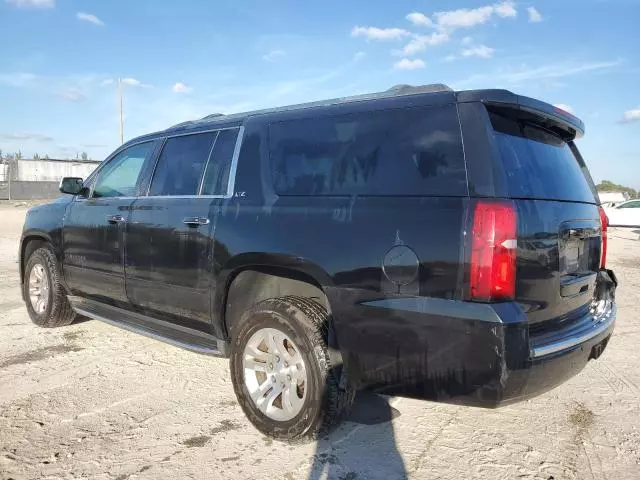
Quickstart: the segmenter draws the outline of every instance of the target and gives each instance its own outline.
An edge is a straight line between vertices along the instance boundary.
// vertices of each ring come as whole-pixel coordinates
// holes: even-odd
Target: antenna
[[[123,121],[123,102],[122,83],[121,78],[118,78],[118,82],[119,104],[119,129],[121,146],[123,143],[124,130]]]

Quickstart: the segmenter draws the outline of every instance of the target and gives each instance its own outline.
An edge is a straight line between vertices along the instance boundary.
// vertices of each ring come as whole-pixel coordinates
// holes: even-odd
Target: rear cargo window
[[[444,107],[414,108],[364,112],[355,114],[291,120],[273,124],[270,128],[270,153],[273,182],[276,192],[281,195],[382,195],[467,196],[465,163],[456,109],[454,105]]]
[[[506,180],[506,188],[509,196],[513,198],[541,199],[597,203],[589,183],[588,175],[581,159],[574,154],[575,145],[571,145],[553,133],[535,125],[506,118],[492,113],[491,118],[494,129],[494,137],[499,148]]]

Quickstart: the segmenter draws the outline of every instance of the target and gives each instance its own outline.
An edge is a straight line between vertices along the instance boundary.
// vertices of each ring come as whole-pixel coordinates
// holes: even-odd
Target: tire
[[[28,313],[33,323],[41,327],[50,328],[65,326],[71,324],[75,318],[75,314],[67,298],[65,290],[61,282],[61,274],[54,254],[49,247],[45,246],[34,251],[27,260],[25,267],[25,275],[23,285],[23,293]],[[40,283],[43,293],[40,297],[46,300],[46,305],[38,304],[34,305],[30,295],[30,280],[35,268],[39,273],[41,268],[45,272]]]
[[[288,296],[268,299],[257,304],[244,314],[232,340],[230,361],[232,382],[241,407],[252,424],[262,433],[273,438],[285,440],[304,440],[317,438],[335,426],[352,405],[356,393],[351,388],[341,389],[339,385],[340,375],[331,365],[327,344],[327,322],[329,317],[326,309],[316,301],[301,297]],[[272,418],[260,409],[252,397],[247,385],[246,377],[255,375],[252,369],[245,376],[245,349],[252,338],[260,338],[261,332],[273,332],[279,332],[292,341],[294,347],[289,350],[301,355],[306,375],[303,385],[304,397],[300,411],[293,418],[281,420]],[[272,402],[274,406],[271,410],[275,411],[277,399]],[[279,399],[282,406],[285,397]],[[297,386],[295,392],[301,393]],[[268,391],[263,397],[270,396]],[[289,392],[289,399],[293,393]]]

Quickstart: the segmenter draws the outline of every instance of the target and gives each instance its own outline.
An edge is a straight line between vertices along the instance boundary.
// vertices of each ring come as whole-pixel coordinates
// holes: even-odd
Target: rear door
[[[210,310],[211,294],[215,284],[212,270],[213,244],[211,240],[214,234],[216,210],[219,201],[226,195],[231,161],[239,128],[232,128],[167,138],[160,154],[149,189],[149,195],[138,198],[133,205],[127,229],[125,262],[128,297],[135,307],[148,315],[198,329],[208,329],[211,319]]]
[[[532,331],[562,325],[587,314],[593,297],[596,279],[600,266],[601,244],[601,225],[594,187],[584,162],[569,134],[549,127],[541,117],[539,124],[530,113],[524,120],[518,111],[501,108],[489,108],[488,114],[491,127],[489,137],[493,161],[492,175],[496,195],[512,199],[516,206],[518,227],[516,273],[516,299],[527,313]]]

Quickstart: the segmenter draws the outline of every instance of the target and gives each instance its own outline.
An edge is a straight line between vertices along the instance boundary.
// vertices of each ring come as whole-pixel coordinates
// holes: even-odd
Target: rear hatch
[[[560,121],[550,121],[550,115],[503,105],[486,106],[492,128],[491,141],[496,161],[494,172],[501,195],[513,201],[517,215],[516,299],[528,315],[531,334],[544,333],[557,328],[561,328],[589,313],[601,261],[602,237],[599,209],[597,205],[594,186],[583,160],[573,141],[576,131]]]

